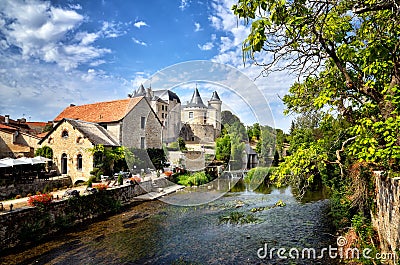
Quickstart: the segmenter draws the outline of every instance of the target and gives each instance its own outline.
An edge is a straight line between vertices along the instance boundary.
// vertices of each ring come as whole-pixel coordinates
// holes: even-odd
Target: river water
[[[313,200],[305,203],[299,202],[293,197],[290,187],[280,189],[268,187],[261,188],[256,191],[248,191],[243,183],[239,183],[233,190],[217,200],[201,205],[189,207],[175,206],[159,201],[143,202],[125,209],[123,213],[102,219],[92,224],[83,225],[61,234],[46,238],[46,241],[26,249],[17,249],[0,258],[1,264],[196,264],[336,264],[337,262],[326,255],[321,259],[301,255],[303,248],[315,248],[318,257],[322,248],[326,248],[330,245],[335,246],[335,239],[332,235],[331,225],[327,215],[329,201],[321,198],[320,194],[313,194]],[[220,217],[229,215],[232,211],[247,214],[251,214],[258,220],[254,223],[240,224],[220,223]],[[296,248],[299,252],[299,258],[280,259],[275,250],[270,257],[272,248],[286,248],[286,257],[291,248]],[[271,207],[254,213],[250,210],[257,207]],[[273,207],[280,200],[286,203],[286,207]],[[268,255],[264,258],[257,255],[258,249],[261,256],[265,253],[266,248]],[[182,192],[168,196],[186,196]],[[297,252],[291,252],[295,257]]]

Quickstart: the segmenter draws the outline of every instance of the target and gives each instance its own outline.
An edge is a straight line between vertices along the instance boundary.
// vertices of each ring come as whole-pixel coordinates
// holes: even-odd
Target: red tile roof
[[[10,130],[12,131],[16,131],[19,130],[15,128],[7,125],[5,124],[1,124],[0,122],[0,129]]]
[[[26,122],[26,124],[28,124],[30,126],[40,127],[44,127],[49,123],[47,122]]]
[[[119,121],[123,119],[128,113],[132,109],[144,98],[142,97],[138,97],[136,98],[131,98],[119,100],[89,104],[78,106],[72,106],[68,107],[61,112],[54,120],[56,122],[61,120],[64,118],[80,120],[97,123],[112,122]]]
[[[35,135],[40,138],[44,138],[48,133],[49,132],[45,132]]]

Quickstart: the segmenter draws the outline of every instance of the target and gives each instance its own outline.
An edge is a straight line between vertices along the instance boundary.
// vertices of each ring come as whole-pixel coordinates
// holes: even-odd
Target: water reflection
[[[305,204],[300,203],[292,196],[290,187],[277,189],[271,186],[261,186],[255,191],[248,190],[242,181],[231,188],[231,192],[217,200],[194,207],[186,207],[170,205],[159,201],[146,202],[129,208],[125,212],[105,219],[81,229],[76,228],[68,233],[52,237],[49,241],[27,249],[21,249],[0,258],[1,264],[147,264],[290,264],[280,259],[262,260],[257,257],[257,250],[267,244],[271,247],[301,248],[306,247],[322,248],[334,243],[335,239],[327,235],[332,234],[329,218],[324,217],[328,210],[328,200],[322,200]],[[219,218],[235,211],[245,214],[253,214],[261,221],[253,224],[239,225],[219,224]],[[292,264],[335,264],[337,262],[327,259],[321,260],[293,260]],[[269,208],[280,200],[286,203],[285,207]],[[171,196],[181,201],[188,194],[178,193]],[[267,210],[252,213],[251,208],[263,207]],[[238,208],[238,202],[242,202]]]
[[[244,180],[240,179],[230,190],[230,192],[251,192],[263,194],[269,194],[273,192],[277,192],[281,194],[292,194],[297,198],[298,192],[294,189],[290,187],[285,186],[279,188],[272,184],[269,184],[263,181],[257,188],[252,191],[249,187],[250,185],[246,184]],[[310,190],[306,191],[304,195],[301,199],[298,199],[299,202],[306,203],[315,201],[322,200],[329,198],[330,192],[325,186],[322,186],[315,190],[310,191]]]

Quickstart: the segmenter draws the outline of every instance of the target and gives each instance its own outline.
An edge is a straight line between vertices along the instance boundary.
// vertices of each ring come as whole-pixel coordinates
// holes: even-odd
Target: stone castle
[[[195,143],[201,143],[214,142],[221,132],[221,112],[222,102],[217,92],[214,91],[207,105],[205,105],[196,86],[191,99],[186,105],[182,105],[180,99],[174,92],[167,90],[152,90],[152,88],[145,89],[142,85],[129,96],[133,98],[138,97],[146,97],[153,109],[163,124],[163,143],[168,143],[176,141],[178,137],[182,137],[186,142]]]

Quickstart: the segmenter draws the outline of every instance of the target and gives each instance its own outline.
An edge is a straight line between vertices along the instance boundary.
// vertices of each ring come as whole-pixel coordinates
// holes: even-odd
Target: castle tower
[[[203,102],[198,90],[197,87],[196,87],[192,96],[191,100],[188,104],[184,106],[184,110],[182,113],[182,121],[186,122],[188,124],[206,124],[207,122],[207,107]]]
[[[211,98],[208,102],[208,115],[210,118],[210,122],[214,127],[216,131],[216,137],[220,136],[221,130],[221,112],[222,102],[217,92],[215,91],[214,91]]]

